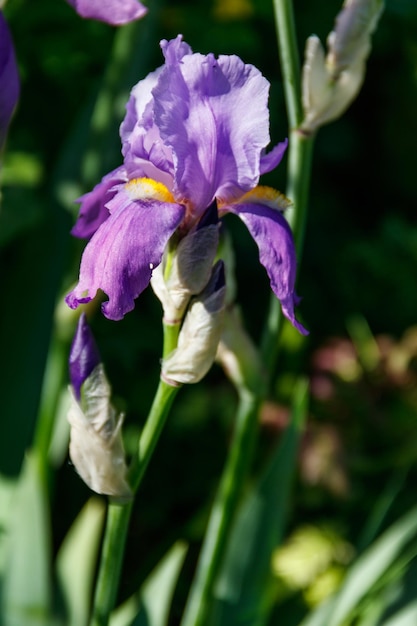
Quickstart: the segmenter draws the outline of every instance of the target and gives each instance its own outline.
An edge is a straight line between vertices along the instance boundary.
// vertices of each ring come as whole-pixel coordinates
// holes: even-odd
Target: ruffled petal
[[[100,227],[87,245],[81,261],[79,282],[75,289],[67,296],[66,301],[71,308],[75,308],[80,304],[90,301],[100,288],[110,299],[102,305],[103,314],[111,320],[119,320],[128,312],[134,308],[134,300],[149,284],[153,268],[159,265],[167,242],[184,217],[184,207],[173,203],[150,200],[132,200],[128,193],[120,192],[112,199],[112,211],[109,217]]]
[[[147,10],[141,3],[136,0],[67,0],[73,7],[81,17],[95,19],[116,26],[128,23],[142,17],[146,14]]]
[[[259,249],[260,261],[265,268],[269,277],[272,290],[280,301],[283,313],[302,334],[308,334],[307,330],[296,320],[294,309],[299,300],[295,292],[296,264],[295,248],[291,231],[287,222],[279,211],[264,204],[241,203],[227,206],[228,210],[238,215],[245,224]]]
[[[12,39],[7,23],[1,11],[0,12],[0,152],[5,142],[8,127],[19,96],[19,79],[17,66]]]
[[[116,192],[111,189],[116,185],[127,181],[126,169],[122,166],[104,176],[100,183],[95,186],[92,191],[80,197],[77,201],[81,203],[79,215],[75,224],[71,232],[75,237],[84,238],[90,238],[104,221],[108,218],[109,212],[105,205],[108,201],[112,199]]]
[[[153,102],[152,91],[156,84],[159,76],[162,70],[162,66],[153,72],[152,72],[144,79],[140,81],[132,88],[129,99],[126,106],[126,115],[120,127],[120,135],[122,142],[122,152],[124,157],[129,150],[133,141],[132,134],[135,130],[140,129],[144,132],[150,128],[153,124]]]
[[[257,69],[250,65],[245,65],[237,56],[220,56],[217,61],[213,55],[190,54],[182,48],[180,60],[177,53],[179,45],[178,38],[162,45],[167,63],[153,91],[155,119],[163,142],[171,147],[175,166],[174,194],[179,201],[185,203],[198,215],[210,205],[214,197],[229,201],[255,186],[259,180],[261,152],[269,144],[269,115],[267,105],[269,84]]]
[[[171,149],[162,142],[159,131],[154,122],[154,104],[152,91],[156,84],[163,68],[161,67],[150,74],[133,88],[126,109],[126,115],[120,127],[120,134],[122,141],[122,153],[124,157],[126,167],[131,175],[130,170],[141,169],[141,173],[136,175],[157,179],[172,189],[172,184],[174,167]]]

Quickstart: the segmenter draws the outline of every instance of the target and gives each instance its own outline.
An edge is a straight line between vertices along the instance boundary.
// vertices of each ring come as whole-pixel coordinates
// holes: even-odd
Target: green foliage
[[[415,579],[417,515],[415,508],[417,380],[416,316],[417,228],[414,214],[417,201],[415,178],[417,16],[415,0],[389,0],[374,43],[364,90],[344,118],[322,130],[316,141],[309,220],[298,292],[304,297],[300,308],[312,335],[303,348],[285,334],[270,402],[260,410],[260,445],[255,461],[255,472],[242,487],[244,495],[213,597],[213,625],[348,626],[412,626],[417,620]],[[88,623],[105,502],[92,499],[65,457],[68,433],[55,416],[65,414],[66,360],[76,317],[62,315],[58,304],[76,278],[82,245],[68,235],[78,209],[73,200],[94,185],[106,171],[120,163],[119,126],[130,87],[162,62],[157,40],[181,33],[196,51],[237,54],[259,67],[271,82],[271,134],[273,143],[288,135],[281,74],[276,51],[272,3],[266,0],[149,3],[149,16],[137,24],[117,29],[78,17],[63,0],[9,0],[4,10],[14,35],[22,81],[21,99],[9,135],[3,170],[0,221],[1,306],[0,341],[2,359],[0,441],[0,559],[1,599],[0,620],[7,626],[81,626]],[[213,495],[228,447],[236,396],[216,366],[201,386],[186,390],[172,413],[133,512],[117,610],[110,625],[174,626],[180,622]],[[137,309],[117,325],[104,319],[91,307],[90,316],[119,408],[126,411],[126,449],[133,454],[158,379],[161,339],[159,306],[150,291],[141,297]],[[335,537],[357,554],[352,562],[328,562],[325,571],[338,589],[316,609],[306,587],[291,590],[274,572],[268,559],[271,551],[306,527],[331,528]],[[237,258],[238,297],[247,326],[256,340],[260,337],[267,304],[265,275],[257,263],[257,251],[239,224],[229,220]],[[295,1],[300,54],[307,36],[316,31],[323,40],[331,27],[340,2],[307,3]],[[288,405],[300,372],[311,377],[311,409],[304,436],[297,421],[288,423]],[[285,166],[264,178],[266,183],[285,189]]]

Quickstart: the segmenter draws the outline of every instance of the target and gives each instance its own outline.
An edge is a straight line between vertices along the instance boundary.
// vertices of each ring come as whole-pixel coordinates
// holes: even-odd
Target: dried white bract
[[[220,286],[219,283],[219,274],[224,272],[222,262],[218,262],[214,268],[212,276],[205,290],[197,297],[192,299],[179,335],[177,348],[162,362],[162,377],[169,383],[197,383],[203,378],[213,364],[215,357],[223,326],[224,308],[226,289],[224,282],[224,275]]]
[[[330,33],[327,40],[328,52],[326,57],[320,40],[315,36],[308,37],[306,45],[302,82],[303,102],[305,118],[301,126],[302,131],[308,133],[313,132],[323,125],[339,117],[348,107],[357,95],[363,82],[365,74],[365,63],[371,48],[371,37],[383,8],[381,0],[345,0],[342,10],[337,17],[334,31]]]
[[[70,438],[70,458],[80,476],[89,487],[97,493],[112,496],[121,500],[129,500],[132,496],[132,492],[126,480],[127,469],[121,433],[123,414],[118,415],[110,402],[110,387],[106,378],[102,364],[98,364],[82,385],[82,405],[78,403],[71,390],[71,405],[67,416],[71,427]]]
[[[164,317],[167,322],[176,322],[181,319],[192,296],[200,293],[208,283],[219,240],[219,229],[218,224],[211,224],[189,234],[181,240],[172,256],[166,256],[163,261],[152,273],[151,286],[162,304],[164,312]],[[167,259],[170,265],[167,272]]]

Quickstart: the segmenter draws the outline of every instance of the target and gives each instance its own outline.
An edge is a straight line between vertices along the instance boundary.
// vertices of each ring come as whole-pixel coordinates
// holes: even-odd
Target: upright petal
[[[250,65],[245,65],[237,56],[220,56],[217,61],[213,55],[185,54],[178,61],[172,53],[172,47],[178,48],[178,38],[165,45],[164,52],[167,63],[153,91],[155,118],[162,140],[172,148],[175,167],[174,194],[178,200],[185,203],[198,215],[217,197],[224,200],[230,200],[255,186],[259,179],[261,153],[269,142],[269,115],[267,105],[269,85],[257,69]]]
[[[138,19],[142,17],[146,14],[147,10],[141,3],[136,0],[67,0],[72,7],[76,10],[81,17],[94,19],[108,23],[115,26],[122,25]]]
[[[228,210],[238,215],[245,224],[259,249],[260,261],[265,268],[269,277],[272,290],[281,303],[283,313],[302,334],[308,334],[306,330],[295,318],[294,309],[298,302],[298,298],[295,293],[296,261],[294,244],[291,231],[287,222],[278,210],[264,204],[256,204],[248,201],[228,206]]]
[[[120,127],[120,135],[123,147],[122,152],[124,157],[132,144],[132,133],[137,127],[143,130],[148,130],[153,124],[153,102],[152,91],[156,84],[163,67],[160,67],[145,78],[137,83],[132,89],[126,107],[126,115]]]
[[[5,142],[8,127],[19,96],[19,79],[16,60],[11,35],[5,18],[0,10],[0,152]]]
[[[100,226],[87,245],[82,258],[78,285],[65,299],[71,309],[94,298],[99,288],[108,295],[109,300],[102,305],[103,314],[111,320],[119,320],[128,312],[134,308],[134,300],[149,284],[153,268],[159,265],[167,242],[183,218],[185,209],[181,205],[155,200],[132,200],[128,193],[119,191],[111,202],[111,213],[107,220]]]

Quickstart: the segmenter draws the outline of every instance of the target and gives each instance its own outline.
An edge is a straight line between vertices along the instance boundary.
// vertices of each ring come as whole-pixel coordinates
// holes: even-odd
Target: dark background
[[[404,486],[391,515],[395,517],[415,501],[416,458],[417,254],[417,185],[415,148],[417,139],[417,4],[412,0],[390,0],[375,34],[364,87],[343,118],[320,130],[315,145],[308,224],[297,290],[303,299],[298,313],[311,333],[302,350],[297,352],[298,338],[288,330],[268,406],[261,413],[261,438],[257,462],[259,466],[280,434],[295,375],[301,372],[310,376],[312,392],[310,421],[302,448],[289,528],[306,521],[330,520],[351,543],[357,543],[369,507],[391,476],[404,473]],[[14,37],[22,84],[20,101],[9,135],[3,173],[3,198],[0,216],[1,289],[0,330],[2,372],[0,384],[0,471],[11,477],[19,471],[25,449],[31,444],[38,412],[46,360],[50,350],[55,308],[76,279],[82,244],[69,236],[78,209],[73,201],[121,161],[118,131],[130,87],[163,62],[157,41],[182,34],[195,51],[234,54],[259,67],[271,83],[271,137],[274,144],[288,134],[272,7],[269,0],[152,2],[147,18],[123,30],[80,18],[63,0],[9,0],[5,12]],[[235,393],[217,365],[202,384],[182,390],[141,491],[129,539],[135,559],[128,560],[121,595],[132,591],[175,538],[184,536],[191,542],[190,571],[227,449],[236,402]],[[161,345],[160,308],[150,289],[140,297],[136,309],[119,323],[107,321],[98,312],[90,317],[119,407],[126,411],[126,446],[132,451],[157,385]],[[248,329],[256,341],[260,338],[268,304],[268,285],[254,245],[242,226],[230,219],[237,257],[238,297]],[[65,458],[56,471],[52,512],[54,543],[57,547],[89,493]],[[298,1],[294,3],[301,55],[307,35],[316,33],[324,42],[340,6],[338,0]],[[73,321],[66,325],[60,305],[60,349],[68,350]],[[286,162],[266,180],[284,192]],[[94,108],[97,96],[103,108]]]

